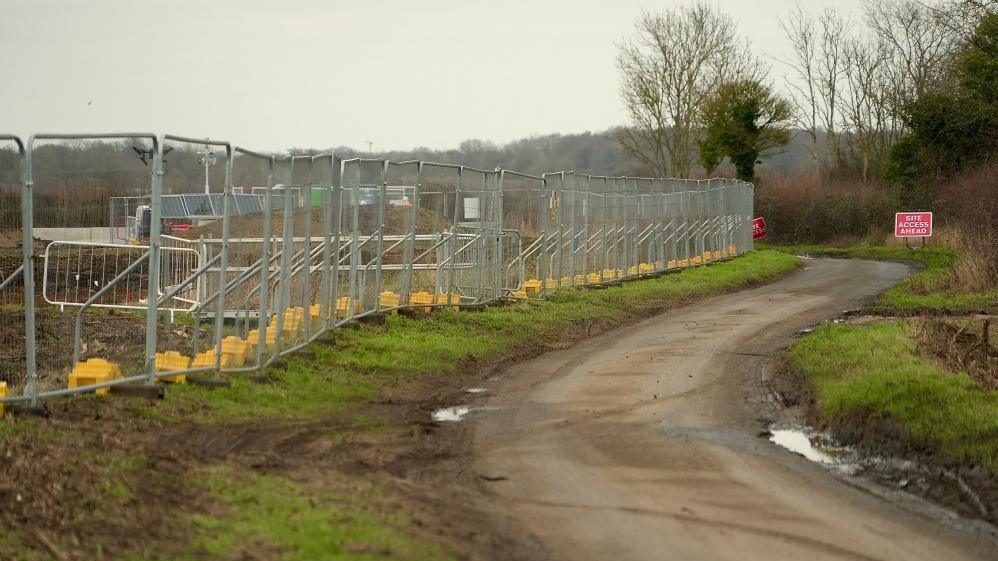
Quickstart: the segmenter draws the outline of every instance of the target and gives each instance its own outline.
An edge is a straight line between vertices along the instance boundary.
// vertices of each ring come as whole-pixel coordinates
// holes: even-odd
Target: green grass
[[[674,304],[768,279],[795,269],[800,263],[795,257],[776,251],[757,251],[736,259],[602,290],[562,290],[550,295],[547,301],[530,301],[473,312],[441,309],[423,317],[388,316],[385,326],[364,325],[357,329],[336,330],[336,347],[313,345],[316,359],[289,358],[287,370],[270,370],[272,383],[260,384],[233,376],[230,388],[207,389],[190,385],[171,387],[168,400],[142,407],[140,414],[164,419],[190,419],[210,423],[256,418],[295,419],[319,414],[340,413],[375,399],[383,387],[396,387],[425,372],[453,373],[468,360],[497,358],[521,348],[551,344],[575,324],[589,320],[621,321],[642,314],[642,310]]]
[[[846,247],[838,247],[815,245],[780,245],[756,244],[757,247],[790,253],[818,256],[917,262],[923,266],[922,270],[887,290],[870,309],[875,312],[885,313],[949,312],[954,313],[967,313],[998,305],[998,290],[978,292],[963,292],[951,290],[945,286],[947,272],[958,262],[959,254],[955,249],[936,246],[914,249],[897,246],[883,246],[861,245]]]
[[[203,478],[203,482],[220,501],[219,514],[197,514],[190,517],[198,537],[192,545],[190,555],[178,559],[237,558],[240,551],[253,551],[258,559],[261,552],[272,551],[270,558],[298,561],[401,559],[426,560],[452,558],[439,547],[411,539],[404,530],[411,522],[396,514],[375,514],[365,509],[362,503],[378,497],[335,494],[327,491],[303,488],[298,484],[280,477],[247,473],[236,473],[218,468]]]
[[[907,324],[898,321],[864,325],[825,324],[801,340],[790,352],[790,361],[805,373],[814,385],[819,399],[820,412],[826,420],[833,422],[854,411],[865,412],[877,418],[889,418],[903,425],[914,437],[936,444],[942,453],[954,459],[975,461],[998,473],[998,393],[986,391],[965,374],[948,372],[933,361],[918,355]]]

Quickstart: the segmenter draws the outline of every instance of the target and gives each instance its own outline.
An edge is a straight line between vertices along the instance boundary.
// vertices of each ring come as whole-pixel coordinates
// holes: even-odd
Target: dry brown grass
[[[952,372],[965,372],[985,389],[998,390],[998,353],[993,344],[998,333],[998,322],[981,320],[964,320],[922,319],[913,322],[913,334],[920,353],[940,359]],[[985,325],[989,330],[985,336]]]
[[[756,213],[766,219],[770,234],[770,241],[781,243],[820,243],[836,245],[848,245],[873,238],[879,243],[890,226],[891,209],[889,193],[879,185],[847,180],[828,180],[816,174],[796,174],[777,176],[760,181],[756,188]]]
[[[998,287],[998,233],[995,229],[998,223],[998,162],[994,162],[979,167],[946,181],[938,187],[935,207],[939,212],[942,236],[939,241],[960,251],[962,258],[951,271],[949,280],[952,288],[969,291],[982,291]]]

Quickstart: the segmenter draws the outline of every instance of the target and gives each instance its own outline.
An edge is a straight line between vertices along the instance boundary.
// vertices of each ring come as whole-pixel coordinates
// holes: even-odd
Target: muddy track
[[[995,543],[988,537],[962,532],[861,488],[758,436],[776,406],[761,374],[773,355],[790,344],[797,330],[857,306],[907,275],[905,265],[870,261],[813,259],[801,273],[772,284],[706,300],[514,366],[489,383],[494,394],[474,401],[490,408],[473,414],[470,423],[454,431],[464,433],[472,452],[465,471],[484,498],[479,501],[500,527],[525,529],[516,558],[585,559],[857,559],[995,559]]]

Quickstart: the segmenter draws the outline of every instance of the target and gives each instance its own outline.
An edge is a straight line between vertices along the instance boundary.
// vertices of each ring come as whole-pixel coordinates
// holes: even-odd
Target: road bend
[[[552,559],[563,560],[910,560],[998,559],[993,549],[925,516],[864,491],[819,466],[760,438],[760,373],[769,356],[788,345],[798,330],[861,304],[909,274],[906,266],[897,263],[823,259],[807,261],[803,271],[771,284],[707,299],[518,365],[498,379],[491,409],[474,416],[474,467],[499,516],[510,517],[534,534]]]

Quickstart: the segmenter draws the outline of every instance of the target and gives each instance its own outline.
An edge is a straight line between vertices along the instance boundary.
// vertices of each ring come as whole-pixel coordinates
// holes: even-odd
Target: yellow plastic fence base
[[[98,358],[93,358],[77,364],[69,376],[68,387],[72,389],[94,384],[107,382],[121,377],[121,372],[117,364]],[[97,394],[104,395],[109,392],[109,388],[104,387],[96,390]]]
[[[391,308],[393,314],[397,314],[397,309],[401,303],[401,296],[398,294],[391,291],[384,291],[379,296],[379,306],[383,309]]]
[[[460,309],[459,305],[461,302],[460,294],[455,292],[451,293],[444,293],[437,295],[436,300],[436,304],[451,304],[454,310],[458,310]]]
[[[349,297],[341,297],[336,300],[335,310],[337,315],[345,316],[351,315],[350,308],[351,306]],[[357,314],[362,312],[363,308],[361,301],[354,298],[353,303],[353,309],[352,314]]]
[[[4,381],[0,381],[0,397],[7,397],[7,383]],[[4,405],[0,403],[0,417],[2,417],[5,412]]]
[[[537,279],[529,279],[523,283],[523,291],[528,295],[535,295],[539,294],[541,285],[541,281]]]
[[[259,332],[258,328],[253,330],[250,330],[247,336],[248,350],[248,354],[255,354],[259,341]],[[265,340],[265,348],[269,350],[276,344],[276,326],[271,326],[266,328],[264,336]]]
[[[300,307],[286,309],[282,326],[282,330],[288,334],[295,334],[300,332],[303,330],[305,313],[304,308]],[[276,323],[276,318],[274,322]]]
[[[675,268],[679,266],[677,260],[669,260],[667,263],[667,269],[670,269]]]
[[[216,364],[215,352],[213,349],[202,353],[197,353],[192,364],[192,368],[214,368]],[[223,353],[221,357],[221,368],[223,369],[232,367],[231,356],[227,355]]]
[[[547,278],[544,283],[545,290],[553,290],[558,288],[558,281],[553,278]]]
[[[572,280],[571,278],[566,276],[567,277],[562,277],[559,282],[560,287],[568,287],[572,286]]]
[[[157,372],[165,372],[185,370],[190,367],[190,358],[176,351],[168,351],[155,354],[155,368]],[[175,375],[173,376],[167,376],[159,378],[161,381],[181,384],[186,383],[186,375]]]
[[[435,304],[435,300],[434,295],[424,291],[411,293],[409,303],[413,306],[417,306],[417,309],[425,313],[431,312],[432,308],[428,306]],[[418,307],[420,306],[427,306],[425,307]]]
[[[641,274],[645,274],[649,273],[654,272],[655,268],[656,268],[654,264],[650,263],[641,263],[638,267],[638,272]]]
[[[222,350],[223,358],[228,357],[232,367],[238,368],[245,365],[249,351],[249,342],[235,336],[229,336],[222,339]]]
[[[585,280],[587,284],[597,284],[602,282],[601,275],[598,273],[590,273],[585,276]]]
[[[737,249],[735,245],[729,245],[728,247],[728,251],[729,255],[731,254],[735,254],[737,253]]]
[[[575,275],[573,278],[574,284],[577,286],[586,284],[586,275],[578,274],[580,275]]]
[[[519,299],[528,297],[527,292],[523,290],[520,290],[513,293],[514,297]]]

